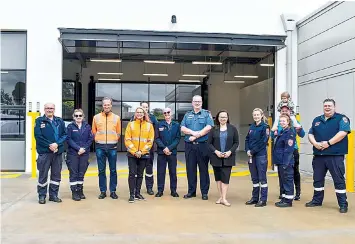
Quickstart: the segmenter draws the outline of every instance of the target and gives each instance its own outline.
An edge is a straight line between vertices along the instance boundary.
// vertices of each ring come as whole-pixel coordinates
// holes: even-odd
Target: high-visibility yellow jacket
[[[136,119],[136,120],[129,122],[126,129],[125,134],[125,145],[127,149],[127,151],[133,155],[138,151],[142,151],[142,155],[149,155],[149,151],[153,145],[154,137],[155,132],[152,123],[148,122],[144,120],[140,120]]]
[[[121,134],[121,124],[120,117],[117,115],[111,112],[106,115],[105,111],[100,113],[95,115],[93,119],[92,130],[92,131],[95,136],[95,142],[101,144],[117,144]]]

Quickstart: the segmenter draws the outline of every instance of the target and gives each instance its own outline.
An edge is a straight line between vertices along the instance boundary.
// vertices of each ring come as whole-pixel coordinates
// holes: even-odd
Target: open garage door
[[[240,127],[243,136],[243,130],[251,120],[249,106],[257,106],[265,109],[271,105],[274,100],[272,96],[274,67],[265,67],[260,64],[274,64],[274,53],[285,46],[285,36],[208,33],[171,32],[125,30],[71,29],[59,28],[60,32],[59,40],[63,47],[64,70],[67,67],[67,71],[75,70],[81,72],[80,79],[84,87],[88,87],[88,94],[83,94],[84,109],[90,123],[91,118],[100,108],[100,99],[104,96],[114,97],[115,111],[122,117],[122,129],[126,126],[133,110],[141,100],[148,101],[152,113],[159,115],[163,107],[171,107],[176,120],[180,122],[185,112],[191,109],[191,103],[192,95],[200,94],[203,99],[203,107],[210,110],[214,114],[219,109],[229,109],[233,123]],[[253,96],[258,98],[255,103],[248,100]],[[80,68],[68,68],[75,64],[79,64]],[[125,151],[123,143],[119,150]],[[183,142],[179,147],[183,151]],[[152,64],[146,61],[154,61]],[[245,117],[245,121],[239,118]]]

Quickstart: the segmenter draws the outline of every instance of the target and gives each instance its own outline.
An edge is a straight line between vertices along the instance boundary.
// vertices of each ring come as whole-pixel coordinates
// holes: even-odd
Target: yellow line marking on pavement
[[[22,175],[21,173],[13,173],[1,172],[0,178],[3,179],[17,178],[18,177]]]
[[[180,161],[181,160],[177,160],[177,163],[181,166],[185,168],[187,166]]]

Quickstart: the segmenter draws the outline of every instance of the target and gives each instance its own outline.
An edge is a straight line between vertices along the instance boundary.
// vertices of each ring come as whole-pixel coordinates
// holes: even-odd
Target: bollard
[[[272,168],[272,142],[271,135],[269,137],[267,150],[269,151],[267,151],[268,157],[268,169],[271,170]],[[270,132],[271,134],[272,123],[272,117],[268,117],[268,124],[270,128]]]
[[[31,174],[31,178],[36,178],[37,171],[36,162],[36,155],[37,157],[36,150],[36,141],[34,136],[34,132],[35,122],[36,118],[40,116],[40,112],[28,112],[27,116],[31,117],[31,170],[32,170]]]
[[[354,139],[354,135],[355,131],[354,130],[349,134],[348,135],[348,153],[346,157],[346,188],[347,192],[355,192],[354,185],[354,166],[355,162],[354,155],[354,148],[355,144]]]

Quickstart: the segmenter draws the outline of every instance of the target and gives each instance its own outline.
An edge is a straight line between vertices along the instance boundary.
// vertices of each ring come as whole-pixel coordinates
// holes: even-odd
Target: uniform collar
[[[331,119],[335,118],[335,117],[337,113],[334,113],[332,117],[329,117],[327,120],[324,114],[322,114],[320,118],[322,118],[320,119],[324,121],[324,122]]]
[[[193,110],[192,111],[193,114],[198,114],[202,113],[202,110],[204,109],[200,109],[200,111],[196,112]]]
[[[262,120],[261,122],[258,126],[255,121],[254,123],[253,123],[255,127],[258,127],[263,125],[264,123]]]

